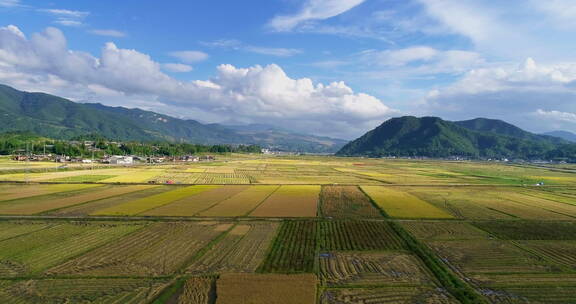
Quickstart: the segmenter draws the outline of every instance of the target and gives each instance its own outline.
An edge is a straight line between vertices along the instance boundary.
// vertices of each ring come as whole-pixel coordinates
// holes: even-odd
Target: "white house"
[[[109,158],[109,162],[110,164],[123,165],[129,165],[133,164],[134,160],[132,156],[112,156]]]

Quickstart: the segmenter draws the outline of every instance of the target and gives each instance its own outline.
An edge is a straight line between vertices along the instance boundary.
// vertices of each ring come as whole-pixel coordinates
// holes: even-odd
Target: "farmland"
[[[5,303],[317,303],[325,304],[408,303],[572,303],[576,296],[576,172],[564,169],[490,163],[295,156],[245,156],[231,155],[218,162],[174,163],[127,167],[71,167],[64,170],[48,166],[22,174],[21,164],[0,163],[0,210],[0,302]]]

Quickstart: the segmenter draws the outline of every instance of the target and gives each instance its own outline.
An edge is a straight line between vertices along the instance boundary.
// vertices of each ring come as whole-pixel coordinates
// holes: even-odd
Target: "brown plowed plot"
[[[282,224],[276,237],[265,260],[258,270],[264,272],[291,273],[289,272],[312,272],[314,267],[314,261],[316,256],[317,236],[317,223],[310,221],[287,221]]]
[[[26,215],[35,214],[47,211],[85,203],[128,193],[146,189],[147,186],[138,185],[136,186],[112,186],[100,187],[93,189],[80,192],[73,192],[63,193],[59,195],[50,196],[39,198],[30,198],[5,202],[0,205],[0,214],[21,215]]]
[[[30,233],[11,238],[0,242],[0,277],[8,277],[30,275],[37,274],[66,260],[109,242],[136,230],[142,228],[142,224],[130,223],[126,224],[110,223],[80,223],[58,224]]]
[[[392,252],[370,253],[355,252],[351,253],[336,252],[332,253],[321,254],[320,259],[320,279],[323,284],[329,286],[360,285],[378,285],[389,286],[394,284],[407,285],[434,285],[435,283],[431,275],[423,264],[414,256],[409,254]]]
[[[430,287],[389,287],[385,288],[359,288],[347,289],[343,288],[333,289],[327,289],[321,294],[320,304],[366,304],[371,303],[408,304],[418,303],[433,304],[455,304],[459,302],[452,297],[449,293],[441,289]]]
[[[438,255],[443,260],[466,274],[477,273],[520,272],[526,272],[551,271],[551,266],[543,261],[538,257],[512,245],[506,242],[495,240],[475,240],[473,241],[436,241],[428,242],[428,244]]]
[[[212,207],[218,203],[231,197],[241,192],[250,186],[222,186],[210,190],[195,194],[163,206],[142,213],[142,215],[155,216],[193,216]]]
[[[501,239],[522,240],[576,240],[576,222],[558,222],[536,221],[488,221],[486,222],[475,222],[474,225],[482,229],[487,231]]]
[[[204,223],[158,223],[122,238],[49,270],[46,274],[53,275],[111,276],[144,276],[165,275],[173,273],[181,267],[196,253],[212,240],[232,225],[230,224]]]
[[[36,303],[96,303],[119,304],[132,304],[145,303],[153,299],[166,286],[167,280],[141,279],[46,279],[42,280],[31,280],[19,281],[5,288],[0,288],[0,302],[5,304]]]
[[[519,241],[518,243],[524,248],[525,248],[548,260],[560,265],[564,266],[572,270],[576,270],[576,241]]]
[[[86,216],[99,210],[105,209],[131,201],[137,200],[146,197],[169,191],[172,187],[154,186],[141,186],[143,189],[132,192],[103,199],[83,204],[73,206],[52,211],[46,213],[46,215],[65,216]]]
[[[221,240],[198,260],[193,263],[186,271],[190,273],[209,273],[254,272],[265,257],[279,225],[278,223],[250,223],[248,224],[240,224],[236,226]]]
[[[320,190],[320,186],[303,185],[299,186],[286,185],[281,187],[275,192],[257,208],[249,216],[260,217],[316,217],[317,209],[318,198]]]
[[[369,198],[356,186],[323,186],[320,195],[320,207],[321,215],[325,217],[344,218],[377,218],[381,217],[380,211],[374,207]]]
[[[171,299],[165,303],[176,304],[210,304],[214,303],[215,297],[215,286],[214,278],[208,277],[196,277],[187,279],[178,294],[177,294]]]
[[[309,274],[289,275],[271,274],[225,274],[220,276],[217,282],[217,299],[216,304],[288,304],[312,304],[316,303],[316,279],[315,275]]]
[[[489,239],[489,234],[467,223],[461,222],[452,222],[448,221],[438,222],[433,222],[407,221],[405,222],[401,222],[401,225],[417,238],[423,240],[464,240],[485,239]]]
[[[404,248],[404,244],[397,234],[393,230],[387,222],[357,221],[330,221],[320,223],[320,230],[321,238],[320,242],[322,250],[332,251],[353,250],[377,250],[400,249]]]
[[[243,216],[247,214],[259,205],[275,191],[277,190],[279,186],[250,186],[250,187],[235,195],[227,199],[222,201],[216,205],[205,211],[200,213],[199,216],[215,216],[228,217]]]

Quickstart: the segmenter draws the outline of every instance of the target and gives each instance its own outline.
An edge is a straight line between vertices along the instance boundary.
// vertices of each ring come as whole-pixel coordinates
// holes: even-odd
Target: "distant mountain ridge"
[[[343,156],[417,156],[440,157],[461,156],[473,158],[518,158],[527,159],[576,158],[576,146],[562,139],[555,137],[530,133],[503,121],[483,118],[456,122],[446,121],[436,117],[421,117],[406,116],[388,120],[376,128],[344,146],[337,154]]]
[[[139,109],[130,109],[122,107],[111,107],[96,103],[78,103],[59,97],[42,93],[31,93],[20,91],[5,85],[0,86],[0,132],[21,131],[28,131],[43,136],[60,139],[66,139],[87,134],[98,134],[110,139],[126,141],[161,141],[186,142],[202,144],[255,144],[287,151],[304,152],[320,152],[324,153],[335,152],[347,142],[341,140],[293,133],[271,129],[267,130],[243,130],[239,127],[231,127],[215,124],[203,124],[194,120],[180,119],[165,115]]]
[[[543,133],[543,135],[551,136],[563,139],[571,142],[575,142],[576,144],[576,134],[566,131],[553,131],[549,132]]]

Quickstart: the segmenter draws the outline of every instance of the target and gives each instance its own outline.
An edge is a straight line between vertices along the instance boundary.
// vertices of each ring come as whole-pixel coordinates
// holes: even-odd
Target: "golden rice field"
[[[453,218],[453,216],[429,203],[400,189],[396,189],[388,187],[376,186],[362,186],[362,190],[366,192],[386,214],[393,217],[406,218]]]
[[[308,156],[225,155],[216,161],[125,166],[69,166],[65,168],[50,164],[27,165],[0,158],[0,303],[145,303],[162,304],[275,303],[306,304],[455,303],[573,303],[576,298],[576,172],[571,165],[542,167],[520,164],[419,160],[352,158]]]

